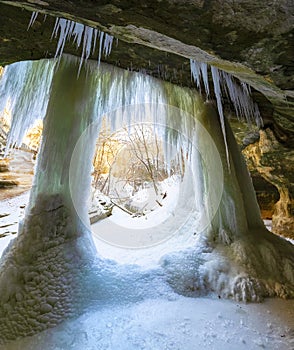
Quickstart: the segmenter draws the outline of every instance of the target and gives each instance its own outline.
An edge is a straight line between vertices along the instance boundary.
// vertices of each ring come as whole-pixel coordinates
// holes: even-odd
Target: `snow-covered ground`
[[[194,210],[194,192],[188,184],[184,182],[180,183],[171,177],[170,181],[166,180],[161,183],[161,192],[166,194],[160,199],[160,203],[155,210],[149,211],[141,216],[131,215],[117,207],[113,208],[112,215],[106,219],[96,222],[92,227],[93,237],[99,254],[106,258],[115,260],[121,263],[137,264],[141,265],[150,266],[159,261],[160,257],[175,250],[180,250],[189,247],[194,243],[196,238],[197,216]],[[150,202],[155,201],[147,197],[144,201],[144,206]]]
[[[147,299],[137,302],[130,302],[126,305],[115,304],[96,310],[91,310],[76,319],[65,322],[56,327],[43,332],[37,335],[16,341],[6,346],[4,350],[127,350],[195,350],[199,349],[218,350],[252,350],[256,349],[283,350],[290,350],[294,348],[294,300],[270,299],[261,304],[240,304],[227,300],[221,300],[210,298],[188,298],[176,295],[167,297],[163,295],[160,299]]]
[[[101,276],[105,291],[97,290],[96,301],[79,317],[66,321],[55,327],[33,336],[18,340],[0,347],[1,350],[154,350],[188,350],[207,349],[211,350],[268,349],[287,350],[294,349],[294,300],[266,299],[262,304],[246,304],[233,301],[220,299],[215,296],[191,298],[178,295],[162,281],[156,266],[161,256],[174,250],[179,250],[192,245],[196,238],[192,229],[196,218],[192,214],[168,240],[160,244],[139,249],[133,249],[112,245],[102,240],[99,232],[117,233],[118,228],[116,219],[121,218],[122,214],[117,207],[112,214],[117,217],[111,220],[105,219],[92,225],[93,235],[99,255],[103,258],[116,260],[119,265],[105,261],[111,277],[108,281],[102,264]],[[8,231],[13,232],[17,230],[17,220],[23,216],[24,206],[28,200],[28,193],[0,203],[0,212],[10,214],[1,218],[2,233]],[[0,255],[11,239],[15,237],[15,233],[0,239]],[[136,278],[135,263],[140,265],[144,272],[144,278]],[[155,228],[150,227],[151,232]]]
[[[18,231],[18,224],[20,220],[24,217],[25,206],[27,205],[29,198],[29,191],[15,197],[1,201],[0,202],[0,257],[3,251],[8,244],[16,235]]]

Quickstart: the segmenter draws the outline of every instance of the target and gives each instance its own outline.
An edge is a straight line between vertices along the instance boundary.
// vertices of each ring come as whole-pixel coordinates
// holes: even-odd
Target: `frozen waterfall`
[[[194,296],[214,292],[221,296],[257,301],[266,296],[293,296],[294,275],[293,246],[266,231],[261,220],[250,177],[229,125],[224,117],[221,121],[210,103],[205,104],[195,91],[170,84],[139,73],[126,71],[109,65],[89,62],[81,67],[78,58],[63,56],[57,66],[55,60],[44,60],[37,62],[22,62],[5,68],[0,84],[1,97],[0,104],[4,108],[9,100],[13,115],[9,145],[19,144],[25,129],[29,128],[35,120],[44,117],[44,129],[29,206],[24,221],[20,224],[18,236],[7,248],[0,260],[0,343],[33,334],[54,326],[69,317],[74,317],[84,310],[94,305],[102,307],[106,303],[115,300],[122,303],[147,298],[151,289],[153,295],[175,291],[181,294]],[[172,160],[179,159],[179,152],[185,155],[186,165],[190,167],[194,185],[194,201],[196,220],[194,231],[196,236],[195,244],[188,249],[163,256],[155,272],[149,273],[135,266],[120,265],[97,256],[92,239],[86,203],[90,188],[92,163],[94,148],[103,117],[107,119],[113,130],[141,122],[152,123],[155,132],[166,141],[165,159],[168,170]],[[149,275],[152,287],[147,294],[144,287]],[[227,135],[226,145],[221,131],[224,127]],[[225,164],[227,156],[230,161],[230,172]],[[18,96],[17,100],[12,100],[12,96]],[[204,65],[200,70],[206,72]]]

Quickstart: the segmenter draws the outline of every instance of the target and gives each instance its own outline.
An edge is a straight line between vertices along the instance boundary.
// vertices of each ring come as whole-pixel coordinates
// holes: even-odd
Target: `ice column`
[[[55,325],[65,318],[75,316],[82,307],[87,294],[87,272],[91,273],[92,263],[95,259],[96,253],[91,233],[87,210],[82,210],[77,214],[72,203],[69,185],[69,165],[74,148],[80,136],[93,119],[94,101],[91,97],[93,86],[91,77],[87,77],[86,69],[82,67],[79,78],[76,74],[79,65],[78,58],[64,57],[56,68],[52,82],[52,88],[44,121],[43,137],[38,159],[30,201],[24,220],[20,225],[18,235],[6,250],[0,260],[0,343],[22,336],[30,335]],[[86,199],[90,189],[90,176],[96,135],[91,135],[77,156],[77,161],[72,167],[75,181],[82,190],[77,189],[79,196],[78,201],[81,208],[87,207]],[[7,313],[4,306],[12,308],[13,312]],[[26,321],[33,318],[32,322]]]
[[[94,99],[92,98],[94,86],[93,85],[93,79],[86,74],[86,70],[82,69],[77,80],[76,73],[78,66],[78,59],[71,56],[66,56],[61,59],[60,64],[56,69],[52,84],[52,89],[44,122],[43,138],[39,155],[35,178],[30,200],[30,207],[38,206],[38,200],[44,196],[47,197],[58,195],[61,199],[64,205],[71,209],[71,196],[69,188],[69,170],[72,153],[80,136],[87,127],[93,120]],[[90,143],[95,141],[90,138],[78,158],[74,171],[76,182],[83,188],[85,193],[90,189],[90,183],[91,163],[94,150],[94,145]],[[85,196],[81,195],[79,201],[81,206],[85,206]]]
[[[240,152],[232,131],[228,122],[224,119],[225,126],[227,133],[226,139],[230,160],[230,171],[225,165],[227,157],[226,146],[216,111],[209,105],[204,119],[202,114],[201,121],[214,140],[223,163],[224,178],[223,189],[223,193],[219,208],[211,223],[212,233],[218,237],[224,243],[228,244],[236,238],[248,235],[252,229],[261,228],[265,227],[260,217],[260,213],[251,179],[244,160]],[[212,167],[211,171],[213,171],[214,155],[210,154],[210,160]],[[205,138],[198,142],[205,143]],[[220,184],[215,184],[215,187],[220,186]],[[211,206],[208,201],[208,208]],[[207,199],[211,201],[213,197]]]

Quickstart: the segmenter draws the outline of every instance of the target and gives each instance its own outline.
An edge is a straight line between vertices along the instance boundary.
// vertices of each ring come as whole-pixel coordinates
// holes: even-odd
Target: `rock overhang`
[[[107,59],[108,63],[127,69],[142,71],[146,73],[180,85],[195,87],[190,76],[190,58],[211,64],[232,74],[241,80],[246,82],[254,88],[254,97],[261,107],[262,113],[267,122],[274,123],[282,133],[282,140],[291,147],[293,140],[293,73],[293,62],[291,62],[291,51],[293,47],[293,5],[290,1],[284,0],[276,4],[258,4],[251,0],[244,0],[237,4],[229,0],[223,1],[153,1],[147,3],[142,2],[118,0],[109,2],[105,1],[0,1],[1,11],[0,35],[2,43],[0,50],[0,63],[5,64],[20,60],[35,59],[55,56],[56,42],[50,39],[56,16],[67,18],[96,28],[114,36],[118,39],[118,44],[114,43],[112,53]],[[49,15],[45,21],[40,15],[32,29],[26,31],[32,11],[37,11],[41,14]],[[79,55],[74,45],[67,44],[64,52]]]

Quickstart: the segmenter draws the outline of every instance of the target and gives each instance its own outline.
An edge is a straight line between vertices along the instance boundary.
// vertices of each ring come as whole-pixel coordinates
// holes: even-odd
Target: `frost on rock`
[[[40,104],[34,102],[34,116],[45,110],[44,129],[34,182],[25,218],[19,229],[19,235],[7,248],[1,259],[0,280],[0,343],[20,337],[33,334],[59,323],[66,318],[77,315],[83,308],[113,300],[133,302],[147,297],[144,287],[149,280],[155,282],[151,295],[169,295],[172,287],[177,293],[187,295],[201,295],[213,292],[222,297],[231,297],[245,301],[257,301],[266,296],[293,296],[294,266],[293,245],[266,231],[260,216],[251,180],[231,130],[224,118],[223,125],[226,130],[226,145],[223,138],[222,128],[215,110],[192,91],[137,73],[126,71],[104,64],[98,69],[96,63],[88,62],[89,67],[82,66],[77,80],[76,73],[80,66],[78,60],[70,56],[62,56],[58,67],[55,60],[40,62],[47,67],[47,85],[42,82],[40,96],[50,96]],[[179,158],[179,153],[185,155],[186,165],[190,167],[195,189],[195,245],[185,251],[180,251],[164,255],[156,271],[144,270],[128,265],[119,265],[111,261],[97,258],[90,231],[87,204],[91,183],[91,166],[96,142],[103,115],[107,119],[113,130],[143,121],[154,125],[154,131],[171,146],[165,149],[166,166],[169,170],[171,162]],[[24,104],[14,104],[10,145],[20,141],[23,124],[27,127],[35,117],[26,119],[28,101],[31,91],[24,87],[26,79],[33,82],[36,78],[34,65],[28,62],[11,67],[11,76],[2,78],[0,89],[9,78],[18,98]],[[230,172],[225,164],[228,156],[230,160]],[[136,280],[136,289],[130,287]],[[85,131],[87,137],[79,139]]]

